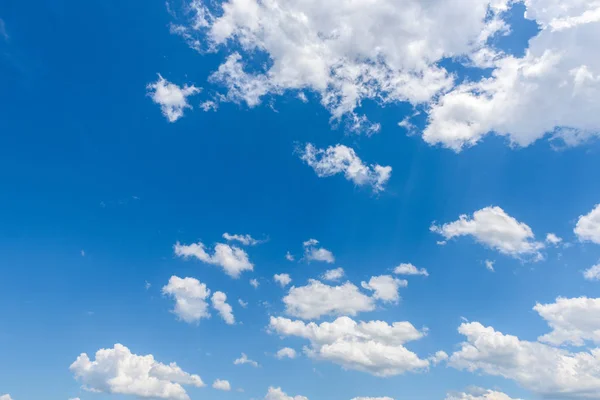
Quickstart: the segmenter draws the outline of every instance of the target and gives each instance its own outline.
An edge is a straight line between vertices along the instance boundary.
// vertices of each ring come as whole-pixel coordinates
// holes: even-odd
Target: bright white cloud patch
[[[445,400],[521,400],[519,399],[514,399],[510,397],[506,394],[501,392],[489,390],[475,388],[468,393],[454,393],[447,396]]]
[[[335,269],[327,270],[322,276],[323,281],[324,280],[331,281],[337,281],[341,279],[345,274],[343,268],[337,268]]]
[[[0,400],[13,400],[9,394],[4,394],[6,395],[0,395]]]
[[[269,387],[267,393],[265,397],[265,400],[308,400],[308,398],[303,396],[298,395],[293,397],[288,395],[279,388]]]
[[[222,292],[218,291],[212,295],[211,299],[213,308],[215,308],[219,313],[221,317],[227,324],[231,325],[235,323],[235,319],[232,311],[232,307],[226,302],[227,298],[226,294]]]
[[[349,282],[339,286],[329,286],[317,280],[309,280],[308,285],[300,287],[291,287],[288,294],[283,299],[286,309],[286,314],[304,319],[315,319],[325,315],[349,315],[354,316],[360,312],[371,311],[375,308],[375,303],[372,297],[367,296],[359,291],[358,287]]]
[[[274,277],[275,282],[279,284],[282,287],[284,287],[291,283],[292,279],[290,278],[289,274],[275,274]]]
[[[546,320],[553,331],[538,338],[539,341],[557,345],[566,344],[576,346],[583,346],[586,340],[600,344],[600,298],[589,298],[585,297],[573,298],[564,298],[558,297],[555,303],[547,304],[536,304],[534,310],[538,312],[542,318]]]
[[[238,278],[243,271],[253,271],[253,264],[249,261],[247,253],[242,249],[235,246],[230,246],[226,244],[219,243],[214,246],[214,255],[209,255],[204,244],[200,242],[189,245],[183,245],[177,242],[174,247],[175,254],[180,257],[187,258],[193,257],[205,263],[215,265],[223,268],[224,272],[233,278]]]
[[[442,351],[437,351],[436,353],[428,358],[431,362],[433,365],[437,365],[447,360],[448,359],[448,355],[446,352]]]
[[[393,398],[389,397],[385,396],[387,397],[356,397],[351,400],[394,400]]]
[[[422,338],[426,334],[418,330],[408,322],[395,322],[390,325],[383,321],[357,322],[348,317],[341,317],[332,322],[324,322],[320,324],[310,323],[278,317],[271,317],[269,327],[271,332],[284,336],[294,336],[306,339],[310,342],[310,347],[305,349],[306,354],[310,357],[335,363],[347,369],[353,369],[369,373],[378,376],[389,376],[401,374],[408,371],[415,371],[424,369],[429,366],[429,361],[421,359],[414,353],[403,347],[405,343]]]
[[[174,298],[176,302],[175,306],[172,312],[185,322],[190,323],[199,322],[201,319],[210,317],[206,300],[210,296],[210,291],[205,284],[200,282],[194,278],[182,278],[175,276],[171,276],[169,283],[162,288],[162,293],[170,296]]]
[[[401,280],[388,275],[384,275],[371,277],[368,282],[362,281],[361,286],[365,289],[374,291],[373,298],[385,302],[397,303],[400,299],[399,292],[399,288],[407,286],[408,282],[405,280]]]
[[[250,359],[249,359],[245,353],[242,353],[240,357],[234,361],[234,365],[242,365],[246,364],[250,365],[254,367],[258,367],[259,365],[257,362]]]
[[[254,239],[251,235],[247,234],[242,235],[238,234],[233,234],[225,233],[222,235],[225,240],[230,241],[237,241],[244,245],[249,246],[247,245],[253,246],[258,244],[262,242],[261,241]]]
[[[335,258],[332,252],[322,247],[318,247],[319,242],[315,239],[310,239],[304,242],[303,241],[304,253],[304,258],[307,262],[314,261],[319,261],[329,263],[335,262]]]
[[[529,226],[509,215],[501,207],[486,207],[473,213],[472,217],[461,215],[458,220],[441,226],[431,225],[431,231],[440,234],[447,240],[461,236],[472,236],[479,242],[504,254],[515,257],[529,256],[536,260],[542,259],[540,250],[544,247],[543,243],[535,241],[534,234]]]
[[[574,231],[578,238],[582,241],[587,241],[595,243],[600,245],[600,204],[598,204],[587,215],[580,216],[576,225]]]
[[[429,274],[427,270],[423,268],[420,269],[410,263],[401,263],[401,264],[396,267],[395,266],[394,272],[395,274],[402,275],[416,275],[429,276]]]
[[[159,74],[156,82],[147,85],[148,94],[156,104],[160,105],[162,113],[170,122],[174,122],[183,116],[184,110],[187,108],[192,108],[187,101],[187,97],[199,93],[200,89],[193,86],[188,86],[187,84],[182,87],[167,81]]]
[[[600,281],[600,264],[598,264],[591,267],[583,272],[584,277],[586,280],[595,281]]]
[[[546,237],[546,243],[548,243],[555,246],[559,245],[562,241],[562,238],[558,237],[556,234],[552,233],[548,233]]]
[[[101,349],[96,352],[96,358],[93,362],[86,353],[82,353],[70,367],[70,370],[75,376],[90,391],[114,394],[131,395],[143,398],[154,398],[170,400],[189,400],[189,397],[182,385],[188,385],[198,387],[205,385],[199,376],[185,372],[176,363],[163,364],[156,361],[152,355],[139,356],[131,353],[128,348],[120,344],[115,344],[113,349]]]
[[[223,391],[229,391],[231,390],[231,386],[229,382],[226,380],[216,379],[213,384],[212,387],[215,389]]]
[[[331,146],[324,150],[315,148],[312,144],[307,144],[301,155],[302,160],[311,166],[319,177],[327,177],[342,173],[348,181],[352,181],[355,185],[360,186],[367,185],[372,187],[373,191],[378,192],[383,191],[385,186],[391,175],[392,168],[388,166],[382,166],[377,164],[371,165],[367,165],[358,157],[353,149],[343,145]]]
[[[296,358],[296,352],[293,348],[286,347],[277,351],[276,356],[279,359],[288,358],[292,359]]]

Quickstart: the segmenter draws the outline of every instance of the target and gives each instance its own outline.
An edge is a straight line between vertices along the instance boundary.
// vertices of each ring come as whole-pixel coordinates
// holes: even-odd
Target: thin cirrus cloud
[[[200,92],[200,89],[192,85],[188,86],[187,84],[182,87],[168,81],[159,74],[156,82],[147,85],[148,95],[152,98],[153,102],[159,105],[163,114],[170,122],[174,122],[183,116],[185,108],[191,109],[193,107],[187,102],[187,97],[194,95]]]
[[[254,267],[249,260],[248,255],[242,248],[221,243],[217,243],[214,248],[214,253],[211,255],[207,253],[205,245],[201,242],[195,243],[188,245],[184,245],[177,242],[174,246],[174,251],[176,255],[185,259],[195,258],[205,263],[218,266],[222,268],[226,274],[235,279],[239,278],[242,273],[246,271],[253,271]]]
[[[143,356],[134,354],[126,347],[120,344],[115,344],[113,348],[97,350],[93,362],[86,353],[82,353],[71,365],[69,369],[88,391],[112,394],[132,395],[140,398],[172,400],[189,400],[190,398],[183,386],[203,387],[205,385],[200,376],[183,371],[176,363],[163,364],[155,360],[152,354]]]

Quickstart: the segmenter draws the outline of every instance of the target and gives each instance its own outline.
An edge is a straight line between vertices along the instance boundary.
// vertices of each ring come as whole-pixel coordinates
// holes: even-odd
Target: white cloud
[[[393,398],[389,397],[385,396],[387,397],[356,397],[351,400],[394,400]]]
[[[190,245],[183,245],[177,242],[174,247],[175,254],[180,257],[186,258],[194,257],[205,263],[219,266],[223,269],[225,273],[233,278],[238,278],[243,271],[253,271],[253,264],[249,261],[247,253],[242,249],[235,246],[230,246],[226,244],[219,243],[214,246],[214,253],[212,256],[207,253],[205,245],[202,242],[194,243]]]
[[[203,387],[204,383],[198,375],[190,374],[182,370],[176,363],[164,364],[157,362],[152,355],[139,356],[131,353],[128,348],[120,344],[115,344],[113,349],[101,349],[96,352],[95,360],[91,361],[86,353],[82,353],[70,367],[70,371],[81,381],[87,390],[112,394],[134,395],[143,398],[156,398],[170,400],[189,400],[189,397],[182,385],[188,385],[198,387]]]
[[[286,347],[277,351],[276,356],[279,359],[288,358],[292,359],[296,358],[296,352],[293,348]]]
[[[487,260],[487,259],[484,261],[485,265],[486,269],[487,269],[492,272],[495,272],[495,266],[494,268],[495,262],[494,260]]]
[[[332,252],[322,247],[316,247],[320,243],[315,239],[310,239],[307,241],[303,242],[304,252],[304,259],[309,262],[312,261],[320,261],[328,263],[335,263],[335,258]]]
[[[584,277],[586,280],[595,281],[600,281],[600,264],[598,264],[591,267],[583,272]]]
[[[548,243],[555,246],[559,245],[562,241],[562,238],[558,237],[556,234],[552,233],[548,233],[546,237],[546,243]]]
[[[589,340],[600,345],[600,298],[589,298],[585,297],[573,298],[566,298],[558,297],[555,303],[547,304],[536,304],[534,310],[539,313],[541,317],[545,319],[553,331],[538,338],[539,341],[555,345],[560,345],[567,344],[575,346],[583,346],[586,340]]]
[[[448,359],[448,355],[446,352],[442,351],[437,351],[434,355],[429,357],[428,359],[430,360],[433,365],[437,365],[444,361],[446,361]]]
[[[383,275],[381,276],[372,276],[368,282],[363,281],[361,284],[362,287],[368,290],[374,291],[373,298],[385,302],[398,303],[400,299],[399,292],[399,288],[407,286],[408,282],[405,280],[401,280],[388,275]]]
[[[162,113],[170,122],[174,122],[183,116],[184,110],[187,108],[192,108],[192,106],[188,104],[187,97],[199,93],[200,89],[193,86],[188,86],[187,84],[182,87],[167,81],[159,74],[156,82],[147,85],[148,94],[156,104],[160,105]]]
[[[327,270],[322,276],[323,281],[324,280],[331,281],[337,281],[341,279],[345,274],[343,268],[337,268],[335,269]]]
[[[12,400],[11,396],[8,394],[4,394],[6,395],[0,395],[0,400]]]
[[[394,272],[395,274],[404,275],[416,275],[429,276],[429,274],[427,270],[423,268],[420,269],[410,263],[402,263],[395,267]]]
[[[260,283],[259,284],[258,280],[253,278],[249,281],[250,285],[254,287],[255,289],[259,287]]]
[[[229,391],[231,390],[231,386],[229,382],[226,380],[216,379],[213,384],[212,387],[215,389],[223,391]]]
[[[230,241],[237,241],[244,245],[249,246],[253,246],[261,243],[261,241],[254,239],[251,235],[247,234],[242,235],[238,234],[233,234],[233,235],[226,232],[222,235],[225,240]]]
[[[351,283],[347,282],[339,286],[330,286],[316,280],[309,280],[308,285],[300,287],[291,287],[288,294],[282,299],[286,306],[286,314],[304,319],[315,319],[325,315],[349,315],[354,316],[360,312],[371,311],[375,309],[375,304],[372,298],[361,293],[357,287]]]
[[[279,388],[269,387],[267,393],[265,397],[265,400],[308,400],[308,398],[303,396],[298,395],[293,397],[288,395]]]
[[[383,321],[357,322],[348,317],[339,317],[335,321],[318,324],[292,320],[280,317],[271,317],[269,327],[270,331],[279,335],[300,337],[306,339],[310,342],[310,347],[305,348],[306,354],[310,357],[335,363],[346,369],[353,369],[369,373],[378,376],[389,376],[401,374],[408,371],[416,371],[426,369],[429,365],[429,361],[421,359],[414,353],[403,347],[406,342],[417,340],[423,337],[425,333],[418,330],[408,322],[395,322],[390,325]]]
[[[585,215],[580,216],[575,228],[574,231],[578,238],[582,241],[589,241],[600,245],[600,204],[597,204],[592,211]]]
[[[74,398],[70,398],[69,400],[82,400],[78,397]],[[0,400],[12,400],[10,399],[3,399],[0,395]]]
[[[286,260],[290,261],[294,261],[295,259],[293,255],[288,251],[285,256]]]
[[[383,191],[385,186],[391,175],[392,168],[388,166],[380,166],[379,164],[367,165],[358,157],[353,149],[343,145],[331,146],[324,150],[315,148],[312,144],[308,143],[301,155],[302,160],[312,167],[319,177],[327,177],[335,175],[339,173],[343,173],[346,179],[358,186],[368,185],[372,187],[374,192]]]
[[[275,274],[274,277],[275,282],[279,284],[282,287],[284,287],[291,283],[292,279],[290,278],[289,274]]]
[[[246,308],[247,308],[248,305],[249,304],[241,299],[238,299],[238,302],[241,307]]]
[[[234,365],[241,365],[248,364],[254,367],[259,367],[259,365],[257,362],[250,359],[249,359],[245,353],[242,353],[240,357],[234,361]]]
[[[227,324],[231,325],[235,323],[235,319],[232,311],[232,307],[226,302],[227,298],[226,294],[222,292],[218,291],[212,295],[211,299],[213,308],[215,308],[219,313],[221,317]]]
[[[457,237],[469,235],[474,237],[477,241],[507,255],[515,257],[529,256],[536,260],[542,259],[540,250],[544,247],[543,243],[535,241],[534,234],[529,226],[509,215],[501,207],[487,207],[474,212],[472,218],[466,215],[461,215],[458,220],[441,226],[432,225],[430,229],[434,232],[440,234],[447,240]]]
[[[510,397],[504,393],[495,391],[476,388],[468,393],[454,393],[447,396],[445,400],[521,400],[519,399],[514,399]]]
[[[206,300],[210,294],[210,291],[205,284],[198,281],[197,279],[188,277],[182,278],[175,276],[171,276],[169,283],[162,288],[162,293],[171,296],[176,300],[175,308],[171,311],[175,314],[182,320],[188,323],[199,322],[201,319],[210,317]]]

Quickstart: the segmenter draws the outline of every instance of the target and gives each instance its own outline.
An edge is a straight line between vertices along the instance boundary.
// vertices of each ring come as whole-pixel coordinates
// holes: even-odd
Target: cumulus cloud
[[[176,363],[164,364],[156,361],[152,355],[139,356],[134,354],[126,347],[116,343],[112,349],[101,349],[96,352],[96,358],[93,362],[86,353],[82,353],[70,366],[70,370],[86,389],[92,391],[113,394],[131,395],[143,398],[154,398],[170,400],[189,400],[189,396],[182,385],[188,385],[198,387],[203,387],[204,383],[198,375],[190,374],[182,370]]]
[[[580,216],[576,225],[574,231],[580,241],[587,241],[595,243],[600,245],[600,204],[597,204],[588,214]]]
[[[293,348],[286,347],[277,351],[276,356],[279,359],[288,358],[292,359],[296,358],[296,352]]]
[[[248,364],[254,367],[259,367],[259,365],[257,362],[250,359],[249,359],[245,353],[242,353],[239,359],[234,360],[234,365],[241,365]]]
[[[559,245],[562,241],[562,238],[558,237],[556,234],[552,233],[548,233],[546,236],[546,243],[548,243],[555,246]]]
[[[428,358],[431,362],[433,365],[437,365],[447,360],[448,359],[448,355],[446,352],[442,351],[437,351],[436,353]]]
[[[225,240],[230,241],[237,241],[244,245],[249,246],[253,246],[261,243],[261,241],[254,239],[251,235],[247,234],[242,235],[238,234],[230,234],[226,232],[222,235]]]
[[[226,302],[227,298],[226,294],[222,292],[218,291],[213,294],[211,298],[213,308],[217,310],[222,318],[227,324],[231,325],[235,323],[235,319],[232,311],[232,307]]]
[[[231,386],[229,382],[229,381],[226,380],[216,379],[213,384],[212,387],[215,389],[223,391],[229,391],[231,390]]]
[[[319,261],[329,263],[335,262],[335,258],[332,252],[322,247],[318,247],[319,242],[315,239],[310,239],[304,242],[303,241],[304,253],[304,258],[307,262],[314,261]]]
[[[375,309],[375,304],[374,299],[360,292],[358,288],[354,284],[347,282],[339,286],[330,286],[317,280],[309,280],[308,285],[300,287],[291,287],[288,294],[283,299],[287,314],[304,319],[315,319],[325,315],[349,315],[354,316],[360,312],[371,311]]]
[[[387,397],[356,397],[351,400],[394,400],[393,398],[389,397],[385,396]]]
[[[345,271],[341,268],[338,268],[334,269],[328,270],[321,276],[323,280],[332,281],[337,281],[341,279],[345,274]]]
[[[170,296],[174,298],[176,303],[172,312],[182,320],[188,323],[199,322],[201,319],[210,317],[206,300],[210,294],[210,291],[205,284],[194,278],[187,277],[183,278],[172,276],[167,284],[162,289],[162,293]]]
[[[401,263],[394,269],[394,273],[400,275],[416,275],[429,276],[429,274],[427,270],[423,268],[420,269],[410,263]]]
[[[401,280],[388,275],[384,275],[371,277],[368,282],[362,281],[361,286],[365,289],[374,291],[373,298],[385,302],[398,303],[400,299],[399,292],[399,288],[408,286],[408,282],[405,280]]]
[[[215,265],[221,267],[227,275],[237,279],[245,271],[253,271],[253,265],[248,258],[248,254],[242,249],[235,246],[230,246],[226,244],[219,243],[214,246],[214,255],[209,255],[206,251],[205,245],[201,242],[195,243],[188,245],[183,245],[178,242],[174,246],[174,251],[177,256],[187,259],[193,257],[205,263]]]
[[[297,320],[292,320],[281,317],[271,317],[269,327],[271,332],[284,336],[293,336],[303,338],[310,342],[310,347],[305,348],[306,353],[310,358],[329,361],[339,365],[346,369],[351,369],[365,372],[378,376],[389,376],[401,374],[408,371],[418,371],[429,367],[429,361],[420,358],[403,345],[408,342],[420,339],[425,335],[425,331],[420,331],[408,322],[395,322],[391,324],[381,321],[357,322],[348,317],[339,317],[335,321],[318,324],[313,322],[307,323]]]
[[[275,274],[274,277],[275,282],[279,284],[282,287],[284,287],[291,283],[292,279],[290,278],[289,274]]]
[[[12,400],[11,396],[8,394],[4,394],[6,395],[0,395],[0,400]]]
[[[534,309],[549,325],[553,331],[538,338],[539,341],[556,345],[560,345],[567,344],[575,346],[584,346],[586,339],[600,345],[600,298],[589,298],[585,297],[573,298],[566,298],[558,297],[554,303],[546,304],[536,304]]]
[[[583,272],[584,277],[586,280],[595,281],[600,281],[600,264],[598,264],[591,267]]]
[[[519,258],[527,256],[537,260],[544,258],[540,251],[545,245],[541,242],[537,242],[531,229],[527,224],[518,221],[513,217],[509,215],[500,207],[487,207],[474,212],[472,217],[461,215],[458,220],[441,226],[433,224],[430,230],[441,235],[447,240],[461,236],[471,236],[477,241],[506,255]]]
[[[156,104],[160,105],[162,113],[170,122],[174,122],[183,116],[184,110],[187,108],[192,108],[192,106],[188,104],[187,97],[199,93],[200,89],[194,86],[188,86],[187,84],[182,87],[168,81],[159,74],[156,82],[147,85],[148,94]]]
[[[480,389],[481,388],[474,388],[468,393],[463,392],[461,393],[454,393],[447,396],[445,400],[522,400],[520,399],[514,399],[510,397],[504,393],[496,391]]]
[[[309,143],[302,152],[301,157],[316,173],[320,177],[327,177],[342,173],[348,181],[352,181],[355,185],[360,186],[366,185],[371,186],[374,192],[378,192],[383,191],[385,185],[391,176],[392,167],[386,166],[382,166],[378,164],[367,165],[358,157],[353,149],[343,145],[330,146],[326,149],[318,149]]]
[[[281,388],[269,387],[267,393],[265,397],[265,400],[308,400],[308,398],[307,397],[298,395],[293,397],[288,395],[284,392],[283,392]]]

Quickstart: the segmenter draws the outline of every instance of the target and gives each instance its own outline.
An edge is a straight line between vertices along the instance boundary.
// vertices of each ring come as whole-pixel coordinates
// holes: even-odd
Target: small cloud
[[[206,112],[211,111],[217,111],[218,107],[218,105],[215,101],[209,100],[200,104],[200,108],[204,111]]]
[[[307,262],[314,261],[320,261],[328,263],[335,263],[335,258],[332,252],[322,247],[317,247],[319,241],[315,239],[310,239],[304,242],[303,241],[304,253],[304,258]]]
[[[420,269],[410,263],[401,263],[401,264],[396,267],[395,266],[394,272],[395,274],[402,275],[416,275],[429,276],[429,274],[427,270],[423,268]]]
[[[1,36],[4,40],[4,41],[8,42],[10,38],[8,34],[6,29],[6,25],[3,19],[0,18],[0,38]]]
[[[194,86],[195,85],[188,86],[187,84],[182,87],[168,81],[158,74],[158,80],[155,82],[147,85],[148,96],[152,98],[153,102],[159,105],[164,116],[172,123],[182,117],[186,108],[193,108],[187,101],[187,97],[199,93],[201,89]]]
[[[305,93],[303,92],[299,92],[297,97],[304,103],[307,103],[308,101],[308,99]]]
[[[295,259],[293,255],[288,251],[285,256],[285,258],[289,261],[294,261]]]
[[[495,272],[494,266],[495,262],[494,260],[485,260],[484,262],[487,269],[492,272]]]
[[[226,380],[216,379],[213,384],[212,387],[215,389],[225,391],[229,391],[231,390],[231,386],[229,382]]]
[[[151,283],[150,283],[147,281],[145,281],[145,289],[147,290],[151,287]]]
[[[249,304],[241,299],[238,299],[238,301],[239,305],[243,308],[247,308],[248,305]]]
[[[241,365],[248,364],[254,367],[259,367],[259,365],[257,362],[250,359],[249,359],[245,353],[242,353],[240,358],[239,358],[234,361],[234,365]]]
[[[548,243],[552,245],[557,246],[562,242],[562,238],[558,237],[556,234],[552,233],[548,233],[546,237],[546,243]]]
[[[255,289],[259,287],[260,284],[259,283],[257,279],[251,279],[249,282],[251,286],[253,286]]]
[[[276,354],[276,358],[280,359],[287,358],[293,359],[296,358],[297,354],[295,350],[291,348],[287,347],[280,349]]]
[[[586,270],[583,273],[585,279],[591,281],[600,281],[600,264],[597,264]]]
[[[321,276],[323,280],[330,281],[337,281],[341,279],[345,274],[345,272],[342,267],[334,269],[328,270]]]
[[[83,257],[85,257],[86,254],[84,250],[83,249],[80,251],[80,255]]]
[[[274,277],[274,281],[279,284],[282,288],[286,286],[291,283],[292,280],[289,274],[275,274]]]

